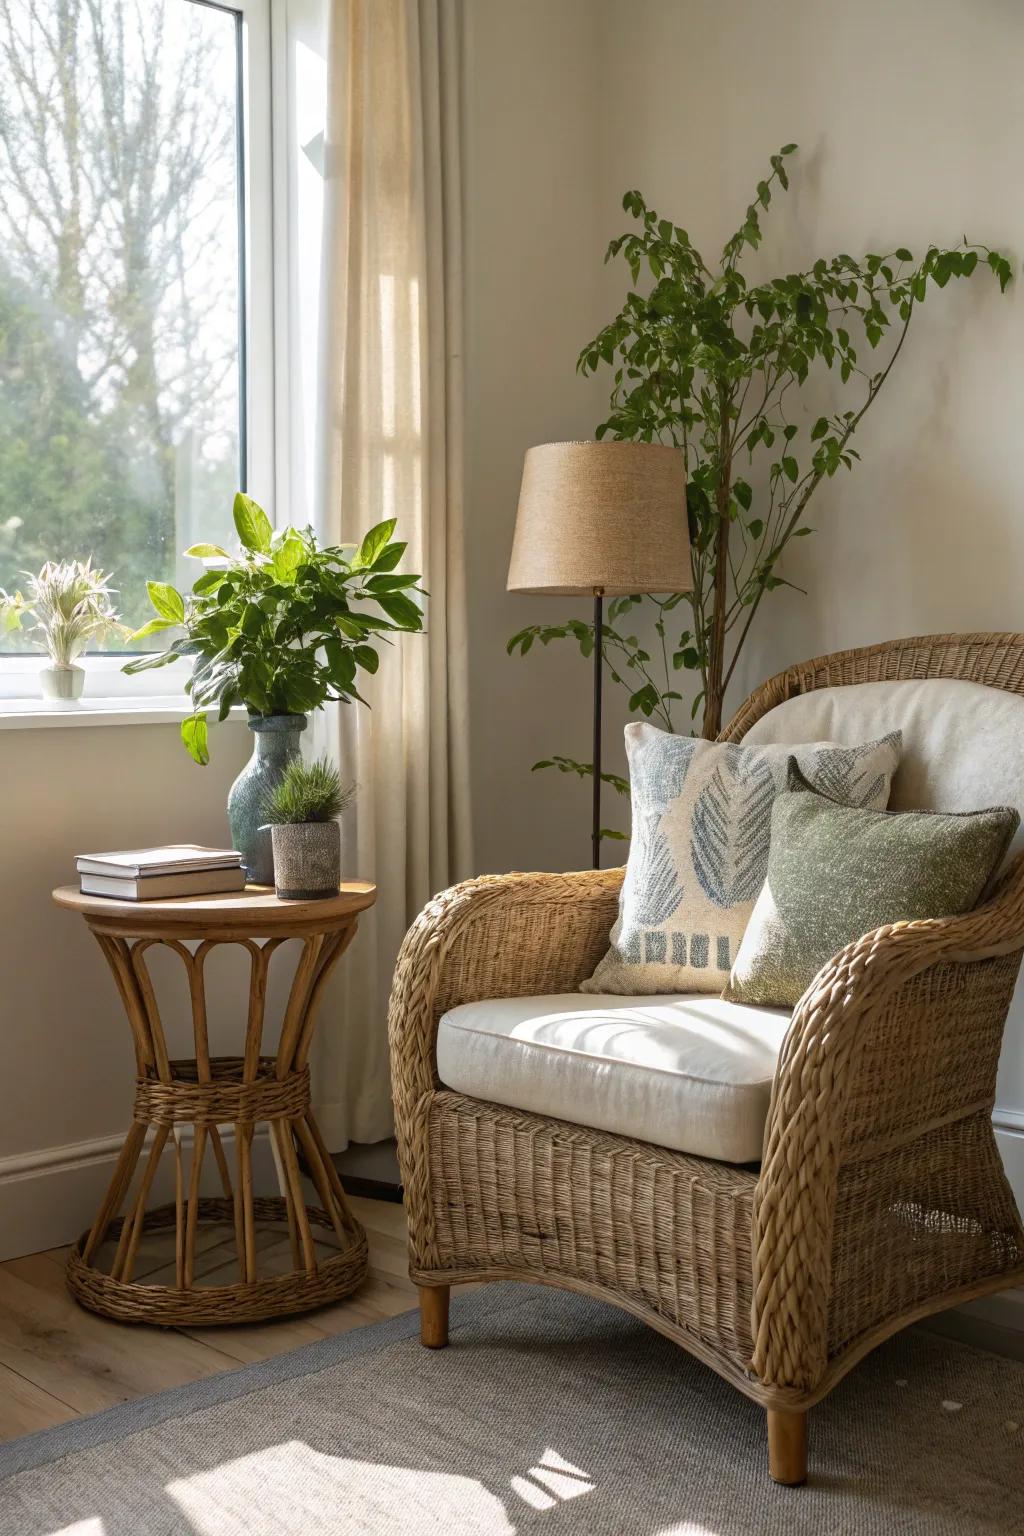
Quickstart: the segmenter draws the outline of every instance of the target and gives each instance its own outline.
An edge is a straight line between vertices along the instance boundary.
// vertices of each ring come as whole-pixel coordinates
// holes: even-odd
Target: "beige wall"
[[[1024,215],[1019,160],[1024,121],[1019,61],[1024,57],[1024,8],[1010,0],[865,0],[852,7],[829,0],[792,0],[771,6],[745,0],[609,0],[604,7],[604,68],[619,108],[602,119],[602,225],[617,228],[616,196],[632,184],[713,253],[736,225],[772,150],[791,140],[801,147],[791,163],[794,188],[762,220],[767,237],[754,270],[766,275],[793,270],[821,255],[955,242],[964,234],[1020,257],[1024,249]],[[858,434],[862,465],[821,489],[810,520],[819,533],[794,545],[783,573],[809,593],[778,592],[765,601],[733,704],[770,671],[824,650],[923,631],[1019,628],[1024,521],[1020,514],[1019,440],[1024,396],[1024,283],[1002,297],[987,273],[929,294],[891,379]],[[840,401],[838,378],[822,397]]]
[[[1024,49],[1024,9],[1009,0],[864,0],[854,8],[826,0],[570,0],[470,0],[466,67],[467,345],[467,514],[470,593],[474,810],[478,868],[565,867],[587,862],[588,790],[573,779],[528,773],[531,762],[553,750],[589,758],[590,680],[586,665],[564,646],[508,661],[504,641],[522,623],[589,611],[586,603],[506,595],[503,590],[523,451],[533,442],[591,434],[606,404],[607,380],[582,381],[573,373],[577,350],[622,301],[624,269],[601,266],[606,240],[626,227],[620,194],[635,185],[712,253],[732,231],[774,149],[796,139],[792,192],[764,219],[767,238],[752,270],[769,276],[829,252],[972,238],[1019,254],[1024,248],[1024,201],[1017,195],[1024,102],[1018,76]],[[846,645],[934,630],[1017,627],[1019,574],[1024,556],[1017,448],[1024,409],[1024,284],[1000,298],[993,280],[980,272],[971,282],[931,293],[889,384],[860,431],[858,469],[822,487],[812,509],[816,536],[796,542],[782,570],[809,595],[780,591],[766,600],[728,701],[734,707],[760,679],[794,660]],[[612,695],[606,739],[609,759],[619,758],[622,711]],[[838,379],[807,392],[808,410],[838,397]]]
[[[49,896],[53,886],[75,880],[74,855],[83,852],[180,840],[222,845],[229,839],[225,811],[226,792],[252,745],[243,721],[233,721],[211,733],[212,763],[202,770],[191,762],[180,742],[176,721],[156,724],[60,726],[0,730],[0,856],[3,865],[0,904],[0,1256],[67,1241],[85,1224],[113,1167],[113,1147],[130,1120],[134,1068],[127,1025],[103,956],[79,916],[56,909]],[[189,1054],[188,1011],[183,980],[155,965],[154,973],[165,1007],[171,1053]],[[214,1049],[231,1050],[227,1037],[245,1000],[229,963],[211,973],[211,1014],[222,1020]]]
[[[531,443],[591,436],[603,409],[604,388],[576,379],[575,356],[601,323],[602,184],[596,91],[601,43],[592,0],[470,0],[467,10],[465,94],[467,551],[470,613],[471,740],[476,868],[578,868],[589,863],[590,803],[586,787],[552,772],[530,776],[530,764],[554,751],[589,760],[591,694],[588,667],[564,645],[520,659],[505,657],[508,636],[530,622],[555,622],[571,612],[589,617],[589,603],[504,593],[523,453]]]
[[[234,722],[211,733],[212,763],[202,770],[191,762],[180,742],[176,723],[3,730],[0,734],[3,792],[0,796],[0,849],[4,860],[0,920],[0,995],[2,1002],[3,1113],[0,1117],[0,1156],[85,1140],[124,1128],[132,1078],[130,1042],[115,991],[98,948],[79,918],[57,910],[49,899],[52,887],[74,879],[74,856],[83,851],[175,841],[226,843],[228,832],[224,807],[227,790],[250,745],[244,722]],[[54,1074],[58,1074],[64,1091],[55,1091]]]

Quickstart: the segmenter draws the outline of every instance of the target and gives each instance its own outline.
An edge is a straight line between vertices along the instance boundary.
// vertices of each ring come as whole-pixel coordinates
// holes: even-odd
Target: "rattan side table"
[[[137,1067],[133,1120],[94,1224],[72,1249],[67,1272],[68,1288],[84,1306],[111,1318],[173,1326],[241,1323],[297,1312],[339,1299],[359,1286],[367,1271],[367,1237],[350,1208],[311,1109],[308,1059],[318,1005],[328,976],[355,935],[359,913],[373,904],[377,889],[367,882],[347,882],[333,898],[307,902],[278,900],[273,891],[257,886],[229,895],[137,902],[86,896],[70,885],[54,891],[55,902],[84,916],[112,971],[131,1029]],[[250,956],[247,1020],[241,1056],[210,1056],[204,966],[211,951],[222,945],[241,946]],[[171,1059],[146,956],[157,945],[178,955],[187,974],[195,1055],[185,1060]],[[263,1053],[264,1019],[269,966],[275,951],[290,938],[302,943],[285,1005],[276,1055]],[[196,1280],[197,1233],[210,1223],[228,1225],[237,1257],[237,1281],[203,1285]],[[133,1279],[141,1236],[157,1231],[174,1234],[174,1284],[143,1284]],[[261,1274],[255,1233],[275,1222],[289,1235],[292,1269],[286,1274]],[[266,1122],[277,1168],[280,1195],[253,1194],[253,1139],[257,1124]],[[164,1154],[174,1158],[174,1203],[147,1210],[147,1200]],[[213,1154],[223,1195],[212,1197],[199,1194],[206,1148]],[[301,1184],[300,1155],[320,1203],[307,1206]],[[100,1250],[117,1244],[108,1264],[97,1263]],[[225,1142],[234,1141],[234,1176]]]

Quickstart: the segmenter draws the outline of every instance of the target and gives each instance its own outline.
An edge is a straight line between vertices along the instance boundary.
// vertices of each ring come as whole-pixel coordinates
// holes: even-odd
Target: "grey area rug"
[[[922,1333],[906,1333],[874,1353],[811,1416],[812,1483],[800,1490],[777,1489],[767,1478],[764,1413],[683,1352],[611,1306],[548,1289],[500,1284],[452,1300],[452,1346],[436,1353],[420,1348],[414,1313],[0,1447],[0,1536],[388,1536],[738,1536],[763,1532],[893,1536],[1024,1532],[1024,1365]]]

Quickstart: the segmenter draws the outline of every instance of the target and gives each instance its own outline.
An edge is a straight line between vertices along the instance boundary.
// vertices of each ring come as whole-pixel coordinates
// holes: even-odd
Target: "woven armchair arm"
[[[572,991],[591,974],[608,945],[624,871],[617,869],[564,874],[522,873],[480,877],[450,888],[431,901],[411,926],[398,957],[389,1010],[389,1031],[394,1097],[400,1140],[418,1101],[438,1085],[435,1057],[437,1024],[441,1014],[460,1003],[500,996],[523,996]]]
[[[764,1384],[813,1389],[826,1369],[836,1230],[838,1189],[843,1168],[921,1141],[932,1131],[992,1108],[1002,1032],[1024,944],[1024,857],[1013,865],[987,904],[963,916],[884,926],[856,940],[822,968],[797,1005],[776,1072],[754,1213],[753,1367]]]

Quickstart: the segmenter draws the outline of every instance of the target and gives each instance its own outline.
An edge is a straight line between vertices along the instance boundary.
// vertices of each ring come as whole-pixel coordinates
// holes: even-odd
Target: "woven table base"
[[[367,1275],[367,1237],[352,1211],[311,1106],[309,1059],[318,1005],[334,967],[355,935],[358,913],[373,903],[375,887],[356,880],[316,902],[286,902],[257,886],[222,896],[126,902],[86,896],[71,886],[54,892],[57,903],[82,913],[103,951],[123,1003],[134,1047],[137,1080],[132,1120],[91,1228],[72,1251],[66,1275],[70,1291],[86,1308],[123,1321],[195,1326],[252,1322],[321,1306],[351,1293]],[[244,1033],[238,1054],[213,1054],[205,964],[212,953],[231,948],[249,971]],[[151,950],[176,957],[184,971],[190,1006],[194,1052],[185,1058],[172,1057],[150,966]],[[199,1233],[213,1224],[227,1226],[234,1252],[232,1284],[201,1284]],[[281,949],[293,964],[271,1051],[264,1049],[270,966]],[[166,1231],[171,1262],[146,1285],[138,1271],[143,1235]],[[281,1274],[276,1257],[266,1268],[257,1244],[257,1223],[277,1225],[287,1237],[291,1270]],[[278,1193],[263,1195],[254,1187],[254,1140],[258,1134],[273,1158]],[[147,1208],[170,1170],[173,1175],[174,1203]],[[173,1271],[174,1284],[155,1280]]]
[[[195,1284],[183,1290],[175,1286],[119,1281],[82,1258],[89,1234],[82,1235],[69,1256],[66,1276],[69,1289],[81,1304],[100,1315],[127,1322],[146,1322],[164,1326],[213,1326],[257,1321],[303,1311],[342,1299],[356,1289],[366,1277],[368,1261],[366,1233],[357,1223],[350,1246],[318,1261],[314,1272],[295,1271],[254,1281],[212,1286]],[[198,1201],[199,1226],[228,1223],[234,1218],[232,1202],[224,1198],[203,1198]],[[262,1223],[279,1222],[287,1234],[287,1202],[281,1197],[258,1197],[253,1200],[254,1218]],[[143,1233],[175,1232],[177,1207],[172,1203],[144,1213]],[[330,1216],[322,1208],[306,1206],[306,1215],[310,1226],[335,1234]],[[123,1217],[110,1224],[108,1236],[117,1240],[123,1227]]]

